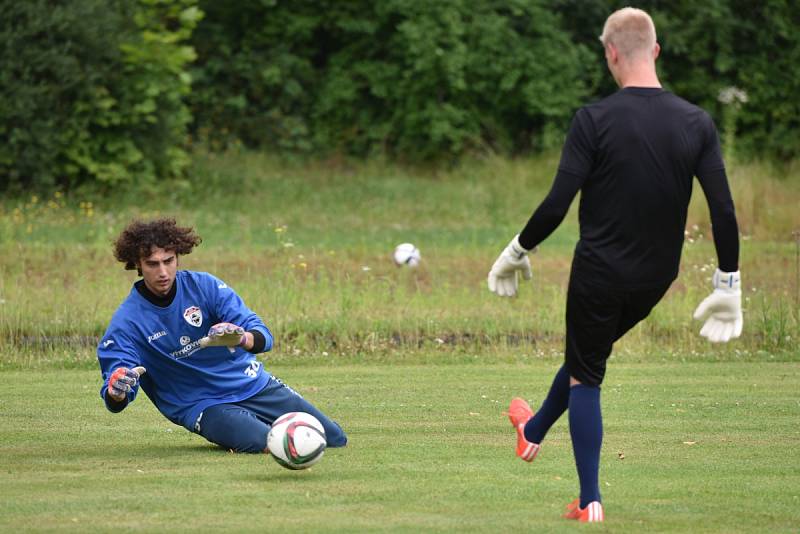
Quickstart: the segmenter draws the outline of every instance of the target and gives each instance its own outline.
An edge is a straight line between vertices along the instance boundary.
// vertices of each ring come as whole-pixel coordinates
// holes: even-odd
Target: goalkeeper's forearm
[[[709,172],[705,172],[698,176],[699,181],[706,197],[712,225],[714,242],[718,258],[718,266],[721,271],[731,273],[739,270],[739,232],[734,205],[724,168]]]
[[[561,223],[565,217],[573,200],[580,188],[583,180],[578,176],[558,170],[551,189],[547,196],[534,212],[519,235],[519,242],[522,247],[531,250],[548,237]]]
[[[111,394],[109,389],[107,387],[103,396],[104,403],[106,407],[110,412],[114,413],[118,413],[124,410],[128,406],[129,402],[127,395],[120,400],[116,400]]]
[[[246,331],[243,336],[243,340],[240,345],[245,351],[249,351],[253,348],[254,342],[254,337],[251,331]]]
[[[105,394],[107,401],[111,404],[115,405],[115,407],[121,407],[127,403],[127,395],[124,395],[119,398],[117,398],[112,394],[110,389],[106,388]]]

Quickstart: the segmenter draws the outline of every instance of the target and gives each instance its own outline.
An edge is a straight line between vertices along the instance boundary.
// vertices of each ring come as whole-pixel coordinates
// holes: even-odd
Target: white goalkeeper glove
[[[200,346],[204,348],[209,347],[223,346],[231,348],[241,345],[245,340],[245,332],[243,328],[231,323],[224,322],[213,325],[209,330],[208,334],[200,340]]]
[[[712,293],[701,302],[694,313],[694,318],[701,320],[705,319],[705,323],[700,331],[700,335],[715,343],[726,342],[741,335],[743,324],[743,317],[741,305],[740,271],[727,273],[717,269],[713,275],[712,282],[714,289]]]
[[[511,297],[516,295],[518,288],[518,276],[520,271],[524,279],[529,280],[532,278],[532,271],[528,256],[529,251],[521,246],[518,239],[520,235],[516,235],[502,252],[493,265],[488,275],[488,284],[489,290],[500,296],[506,296]]]

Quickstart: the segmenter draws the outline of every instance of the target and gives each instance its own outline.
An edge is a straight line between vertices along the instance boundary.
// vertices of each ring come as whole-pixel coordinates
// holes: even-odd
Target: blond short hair
[[[656,31],[652,18],[645,11],[630,7],[625,7],[611,14],[605,22],[602,34],[599,38],[605,47],[610,43],[614,45],[620,55],[627,59],[637,59],[644,55],[652,53],[656,45]]]

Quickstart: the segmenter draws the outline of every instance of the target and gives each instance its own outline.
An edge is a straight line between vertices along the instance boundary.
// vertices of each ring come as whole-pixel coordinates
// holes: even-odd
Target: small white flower
[[[747,92],[735,86],[732,86],[721,89],[718,95],[718,100],[725,105],[736,105],[737,107],[742,104],[747,103],[748,99]]]

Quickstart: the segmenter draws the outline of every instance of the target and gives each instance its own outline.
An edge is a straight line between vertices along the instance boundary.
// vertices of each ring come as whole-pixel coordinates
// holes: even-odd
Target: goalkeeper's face
[[[175,280],[178,264],[178,255],[173,251],[155,247],[151,251],[150,256],[141,258],[140,263],[138,266],[142,274],[146,287],[153,293],[159,296],[166,296],[170,291]]]

